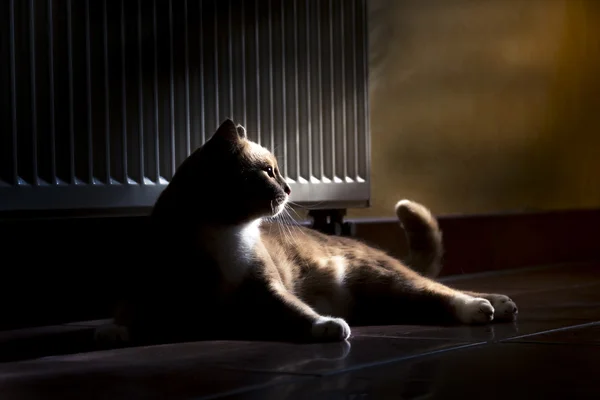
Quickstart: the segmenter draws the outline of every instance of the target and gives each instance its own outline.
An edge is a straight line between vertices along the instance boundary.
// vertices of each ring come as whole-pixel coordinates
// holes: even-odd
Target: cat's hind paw
[[[516,304],[512,299],[505,295],[494,294],[486,296],[491,303],[494,309],[494,321],[511,321],[515,320],[518,313],[518,309]]]
[[[459,321],[465,324],[482,324],[491,322],[494,318],[495,310],[491,303],[487,299],[468,296],[464,295],[459,295],[454,300],[454,306],[456,311],[456,315]]]
[[[327,341],[341,341],[349,338],[351,331],[349,325],[342,318],[320,317],[312,324],[311,335],[314,340]]]

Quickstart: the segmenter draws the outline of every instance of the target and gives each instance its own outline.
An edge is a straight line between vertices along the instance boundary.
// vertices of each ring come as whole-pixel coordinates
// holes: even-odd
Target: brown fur
[[[184,162],[156,203],[152,217],[157,237],[156,247],[163,256],[157,254],[158,268],[147,273],[133,288],[128,310],[122,309],[116,323],[127,327],[132,340],[139,342],[159,342],[210,337],[297,340],[343,340],[351,333],[346,325],[406,323],[486,323],[495,316],[495,320],[513,320],[517,310],[512,300],[502,295],[459,292],[430,279],[440,271],[442,252],[441,234],[435,220],[425,207],[409,201],[400,201],[395,209],[410,244],[412,269],[381,251],[349,238],[328,236],[300,226],[286,226],[268,219],[286,206],[289,187],[279,172],[277,162],[271,153],[246,139],[244,129],[227,119],[211,139]]]

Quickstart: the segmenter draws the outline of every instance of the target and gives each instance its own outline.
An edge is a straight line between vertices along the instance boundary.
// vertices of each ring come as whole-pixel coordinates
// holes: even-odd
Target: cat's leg
[[[362,323],[445,323],[482,324],[491,322],[494,318],[494,308],[490,300],[480,296],[464,293],[422,276],[408,268],[398,261],[386,255],[376,254],[367,262],[361,262],[347,279],[347,283],[350,287],[354,300],[354,317]]]
[[[482,298],[488,300],[492,305],[494,309],[494,321],[513,321],[516,317],[518,313],[518,308],[515,302],[509,297],[505,295],[492,293],[483,293],[468,291],[462,291],[462,293],[474,297]]]
[[[269,296],[273,305],[271,318],[274,324],[278,325],[278,330],[284,331],[291,329],[298,330],[299,335],[294,335],[313,341],[339,341],[347,339],[350,335],[350,328],[344,319],[321,315],[319,314],[294,294],[287,290],[281,282],[276,281],[269,284]]]
[[[408,294],[415,307],[423,312],[432,314],[425,316],[429,322],[443,322],[450,321],[470,325],[490,323],[494,318],[495,311],[493,306],[490,301],[484,298],[476,296],[472,296],[450,288],[440,283],[424,278],[412,282],[404,287],[397,295],[404,296]]]

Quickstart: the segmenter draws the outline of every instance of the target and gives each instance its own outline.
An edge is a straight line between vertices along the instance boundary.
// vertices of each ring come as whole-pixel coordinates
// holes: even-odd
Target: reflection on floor
[[[458,288],[507,293],[518,303],[520,312],[518,322],[477,327],[442,327],[400,326],[354,328],[352,339],[348,343],[305,345],[237,342],[203,342],[48,357],[29,361],[0,363],[0,396],[3,400],[43,398],[78,399],[197,399],[220,398],[269,399],[319,399],[486,398],[526,399],[565,398],[600,398],[600,264],[525,269],[516,271],[456,277],[444,280],[449,284]],[[64,329],[75,329],[73,324]]]

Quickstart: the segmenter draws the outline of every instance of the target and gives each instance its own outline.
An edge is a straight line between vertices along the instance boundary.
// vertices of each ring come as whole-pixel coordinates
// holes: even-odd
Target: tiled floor
[[[238,342],[201,342],[50,357],[34,360],[0,364],[0,399],[58,398],[63,399],[192,399],[222,398],[265,399],[345,399],[464,398],[549,399],[600,398],[600,263],[585,265],[536,268],[507,272],[449,278],[446,282],[458,288],[507,293],[518,303],[520,312],[518,322],[475,327],[389,326],[355,328],[348,343],[304,345]]]

